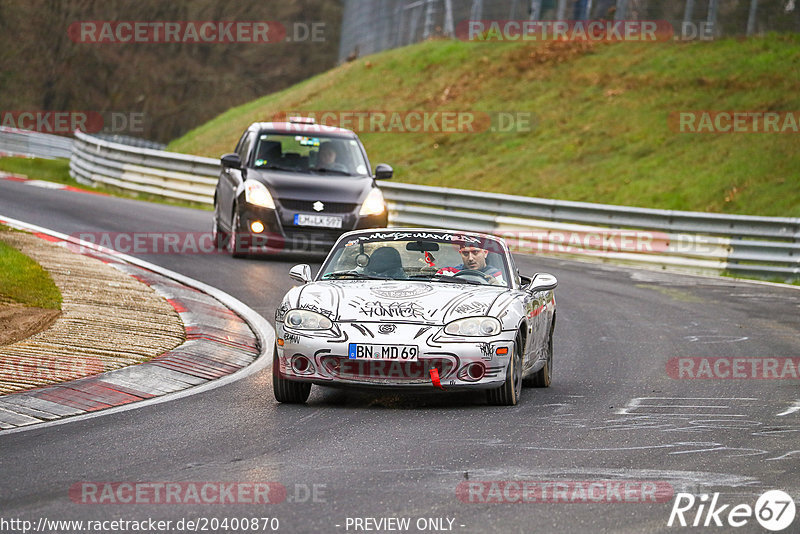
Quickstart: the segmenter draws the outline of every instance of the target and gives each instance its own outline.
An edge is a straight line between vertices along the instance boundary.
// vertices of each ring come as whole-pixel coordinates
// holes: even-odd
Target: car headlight
[[[501,330],[501,325],[498,319],[491,317],[474,317],[470,318],[453,321],[446,325],[444,330],[446,334],[470,337],[487,336],[491,336],[499,334]]]
[[[288,311],[284,318],[284,324],[290,328],[302,330],[329,330],[332,326],[332,321],[327,317],[321,314],[307,310],[296,309]]]
[[[373,188],[365,199],[358,216],[380,215],[386,210],[383,194],[379,189]]]
[[[275,209],[275,204],[268,190],[264,184],[255,180],[247,180],[245,183],[245,198],[248,203],[267,208]]]

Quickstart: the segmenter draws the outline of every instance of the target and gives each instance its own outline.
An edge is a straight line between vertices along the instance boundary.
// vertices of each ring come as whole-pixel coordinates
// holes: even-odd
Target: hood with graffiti
[[[505,287],[416,281],[400,281],[345,280],[341,281],[321,281],[294,288],[288,293],[276,314],[276,319],[281,319],[283,314],[290,309],[300,308],[318,312],[340,322],[367,322],[388,321],[442,325],[459,318],[487,315],[502,318],[506,310],[515,303],[518,292]]]

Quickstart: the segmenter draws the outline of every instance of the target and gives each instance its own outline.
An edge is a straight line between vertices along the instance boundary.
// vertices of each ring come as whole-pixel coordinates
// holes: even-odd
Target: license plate
[[[418,346],[394,345],[372,344],[363,344],[349,343],[349,359],[360,360],[377,360],[400,361],[417,361],[418,357]]]
[[[342,228],[343,224],[342,217],[319,215],[297,213],[294,218],[294,224],[297,226],[309,226],[331,228]]]

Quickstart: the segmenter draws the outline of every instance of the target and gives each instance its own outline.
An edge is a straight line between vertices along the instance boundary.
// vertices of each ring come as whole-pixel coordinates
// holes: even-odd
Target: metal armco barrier
[[[0,155],[23,156],[31,156],[50,159],[59,158],[71,158],[73,139],[66,137],[5,127],[0,127]]]
[[[390,208],[390,223],[394,226],[425,226],[486,232],[504,237],[512,249],[520,252],[623,263],[700,273],[731,273],[800,280],[800,218],[762,217],[651,209],[514,196],[448,188],[422,186],[386,181],[380,184]],[[142,192],[169,198],[212,204],[214,188],[219,172],[219,160],[123,145],[78,132],[74,143],[70,166],[71,175],[80,182],[90,185],[103,184],[134,192]]]
[[[136,193],[144,193],[176,200],[182,200],[208,204],[213,204],[214,191],[220,167],[219,160],[132,146],[112,142],[76,131],[74,149],[70,162],[70,175],[78,181],[87,185],[105,185]]]

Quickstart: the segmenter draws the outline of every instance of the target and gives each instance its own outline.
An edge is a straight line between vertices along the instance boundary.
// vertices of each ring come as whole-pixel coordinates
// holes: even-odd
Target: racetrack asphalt
[[[687,380],[670,377],[667,364],[674,358],[800,357],[800,293],[795,289],[602,265],[520,256],[516,259],[523,273],[546,271],[558,276],[554,384],[546,390],[525,389],[519,407],[489,408],[480,395],[439,393],[404,395],[315,388],[307,406],[278,405],[273,398],[268,370],[220,388],[159,405],[0,438],[1,518],[64,520],[166,520],[276,517],[283,532],[354,532],[355,519],[397,517],[411,519],[409,532],[417,532],[418,519],[441,518],[457,532],[675,532],[667,524],[675,499],[647,502],[514,503],[462,502],[458,484],[497,481],[584,482],[599,481],[658,482],[677,492],[719,494],[719,504],[754,504],[761,493],[775,488],[800,499],[800,381],[796,379]],[[210,212],[72,192],[47,190],[20,183],[0,181],[0,213],[62,232],[202,232],[210,229]],[[316,269],[321,258],[298,256],[236,260],[217,254],[144,254],[136,256],[217,287],[247,304],[271,321],[283,293],[293,284],[286,274],[292,264],[309,261]],[[87,503],[69,489],[82,482],[276,482],[286,489],[287,498],[271,504],[209,504]],[[736,532],[765,532],[754,518]],[[725,531],[729,528],[677,528],[681,531]]]

